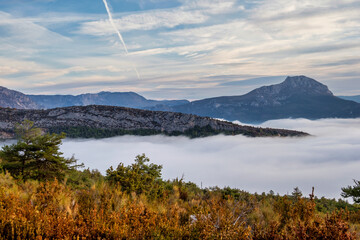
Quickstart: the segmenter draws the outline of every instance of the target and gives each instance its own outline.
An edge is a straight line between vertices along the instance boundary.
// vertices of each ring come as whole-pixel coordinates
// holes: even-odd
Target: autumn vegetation
[[[68,159],[63,158],[58,147],[64,135],[52,135],[40,133],[30,122],[17,126],[21,136],[17,143],[4,147],[0,154],[2,160],[0,178],[0,239],[285,239],[359,239],[360,213],[358,205],[339,200],[314,197],[313,192],[306,196],[297,188],[289,195],[281,196],[272,192],[259,194],[253,194],[237,189],[227,188],[201,188],[194,184],[183,179],[163,180],[161,174],[162,166],[152,163],[144,154],[136,157],[134,163],[128,166],[121,163],[115,168],[110,167],[104,176],[96,170],[81,169],[74,158]]]

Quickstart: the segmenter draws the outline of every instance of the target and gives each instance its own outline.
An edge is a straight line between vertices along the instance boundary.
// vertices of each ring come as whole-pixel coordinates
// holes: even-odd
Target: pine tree
[[[31,179],[40,180],[40,181],[56,179],[63,180],[67,171],[78,167],[82,165],[75,165],[77,160],[73,157],[68,159],[62,156],[63,153],[59,151],[62,141],[65,137],[65,134],[46,134],[40,129],[35,127],[33,122],[26,120],[21,123],[22,124],[17,125],[15,131],[19,138],[16,144],[4,146],[0,152],[0,156],[2,160],[3,169],[9,172],[15,178],[24,180]]]
[[[342,191],[341,196],[346,198],[351,197],[352,197],[354,202],[356,203],[360,203],[360,181],[356,180],[353,180],[355,184],[355,186],[350,186],[342,188]]]

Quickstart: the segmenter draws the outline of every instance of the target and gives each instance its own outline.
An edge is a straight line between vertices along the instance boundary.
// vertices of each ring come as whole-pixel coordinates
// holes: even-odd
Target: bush
[[[143,154],[135,157],[135,163],[129,166],[124,166],[123,162],[118,165],[115,171],[111,166],[106,172],[106,180],[113,184],[117,185],[121,187],[122,191],[129,193],[135,192],[136,194],[140,194],[144,193],[152,198],[157,198],[162,196],[164,188],[164,183],[161,177],[161,172],[162,166],[151,163],[152,164],[147,164],[150,160]]]

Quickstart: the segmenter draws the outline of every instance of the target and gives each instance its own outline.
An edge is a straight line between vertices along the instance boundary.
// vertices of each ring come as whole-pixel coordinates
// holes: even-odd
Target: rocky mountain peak
[[[294,95],[299,95],[299,94],[308,96],[310,95],[314,96],[315,95],[328,95],[333,96],[333,93],[329,90],[327,86],[311,78],[304,76],[296,76],[290,77],[289,75],[282,83],[268,86],[264,86],[251,91],[248,95],[258,98],[270,100],[274,98],[279,99],[277,98],[284,99]]]
[[[326,95],[333,95],[333,93],[329,90],[327,86],[311,78],[302,75],[300,76],[291,76],[293,77],[288,76],[280,85],[287,90],[293,90],[298,91],[309,94]]]
[[[306,99],[309,97],[318,96],[333,96],[332,92],[328,88],[328,87],[313,79],[305,76],[288,76],[282,83],[268,86],[264,86],[256,89],[252,91],[245,95],[248,105],[259,107],[260,106],[279,106],[283,104],[293,97],[300,97]]]

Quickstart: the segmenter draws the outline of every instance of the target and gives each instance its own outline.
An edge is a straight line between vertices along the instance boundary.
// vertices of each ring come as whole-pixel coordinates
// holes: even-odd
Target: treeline
[[[81,126],[71,127],[61,126],[59,127],[52,127],[48,128],[49,133],[53,133],[58,134],[65,133],[67,137],[72,138],[106,138],[110,137],[128,135],[145,136],[162,134],[162,132],[160,131],[155,130],[151,129],[137,129],[133,130],[115,129],[92,128],[92,127]]]
[[[195,126],[182,132],[178,131],[169,132],[152,129],[137,129],[131,130],[119,129],[115,129],[95,128],[84,126],[76,126],[72,127],[68,126],[64,126],[52,127],[48,128],[48,132],[57,134],[66,133],[66,136],[70,138],[105,138],[117,136],[131,135],[140,136],[162,135],[169,136],[185,136],[191,138],[195,138],[213,136],[221,134],[226,135],[242,135],[252,137],[263,136],[261,137],[270,136],[279,136],[279,130],[283,134],[290,136],[297,136],[294,132],[285,130],[262,128],[250,127],[244,126],[242,130],[240,129],[232,131],[228,130],[217,130],[213,128],[209,125],[203,127]]]
[[[260,239],[359,239],[360,219],[359,206],[341,200],[317,199],[312,192],[307,198],[297,187],[290,195],[281,196],[273,192],[258,194],[252,194],[238,189],[213,187],[204,189],[191,182],[186,182],[182,179],[164,180],[161,173],[163,166],[152,163],[144,154],[136,157],[133,164],[126,166],[121,163],[115,168],[110,167],[104,176],[97,170],[80,170],[75,158],[65,159],[57,149],[64,135],[42,134],[28,121],[18,126],[16,131],[21,137],[17,143],[3,148],[0,152],[1,159],[0,188],[0,239]]]
[[[117,136],[131,135],[140,136],[162,135],[169,136],[186,136],[190,138],[204,137],[218,135],[218,134],[231,135],[242,134],[242,132],[236,131],[222,131],[214,129],[209,125],[202,127],[196,126],[184,131],[185,132],[177,131],[170,132],[151,129],[137,129],[131,130],[117,129],[113,129],[93,128],[84,126],[68,127],[64,126],[58,127],[52,127],[48,129],[49,133],[53,133],[57,134],[66,133],[66,136],[72,138],[105,138]]]

